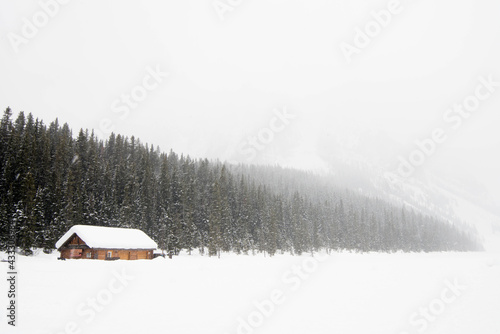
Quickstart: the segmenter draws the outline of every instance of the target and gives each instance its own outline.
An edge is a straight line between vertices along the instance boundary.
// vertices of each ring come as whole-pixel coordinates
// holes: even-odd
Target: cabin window
[[[92,252],[87,252],[86,254],[86,258],[89,259],[91,259],[92,254],[90,253]]]
[[[112,251],[108,251],[107,253],[107,257],[110,258],[112,258]]]

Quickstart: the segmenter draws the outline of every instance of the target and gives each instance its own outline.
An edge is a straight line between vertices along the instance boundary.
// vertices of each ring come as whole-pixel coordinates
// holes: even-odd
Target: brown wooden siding
[[[98,254],[98,260],[105,260],[106,256],[106,251],[104,250],[97,250]]]
[[[91,259],[106,260],[108,257],[108,252],[112,251],[112,258],[118,258],[121,260],[148,260],[154,258],[153,254],[153,250],[126,250],[104,249],[61,249],[61,257],[68,259]]]
[[[93,253],[92,249],[84,249],[82,253],[82,259],[92,259],[93,257]]]
[[[81,239],[76,235],[74,235],[70,240],[69,244],[72,245],[85,245],[85,244],[82,239]]]
[[[61,251],[61,257],[67,259],[78,259],[82,258],[83,249],[66,249]]]

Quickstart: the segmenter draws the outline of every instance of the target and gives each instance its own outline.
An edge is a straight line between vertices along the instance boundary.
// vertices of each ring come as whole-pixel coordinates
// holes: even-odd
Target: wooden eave
[[[87,245],[86,244],[84,240],[79,237],[75,232],[74,234],[72,234],[58,250],[59,251],[63,249],[89,249],[91,248]],[[77,245],[73,245],[69,244],[70,242],[75,236],[77,237],[85,243],[83,244]]]

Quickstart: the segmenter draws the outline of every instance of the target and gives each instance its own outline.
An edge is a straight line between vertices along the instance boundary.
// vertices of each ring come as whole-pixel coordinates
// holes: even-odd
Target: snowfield
[[[338,253],[295,256],[281,255],[270,258],[263,255],[249,256],[223,254],[221,259],[184,254],[171,260],[161,258],[150,261],[123,261],[109,262],[90,260],[57,261],[57,252],[51,255],[41,253],[33,257],[18,257],[17,264],[19,273],[17,327],[8,326],[6,315],[8,283],[3,278],[0,285],[2,308],[5,314],[0,325],[0,333],[47,334],[101,334],[118,333],[129,334],[162,333],[188,334],[285,333],[344,334],[355,333],[411,334],[415,333],[500,334],[500,253],[365,254]],[[7,263],[1,263],[2,272],[7,273]],[[6,259],[5,253],[0,253],[0,259]]]

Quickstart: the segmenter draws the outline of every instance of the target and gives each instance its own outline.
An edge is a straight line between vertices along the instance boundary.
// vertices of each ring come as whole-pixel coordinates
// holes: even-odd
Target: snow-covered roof
[[[59,249],[72,235],[76,234],[91,248],[125,249],[154,249],[158,248],[157,244],[148,236],[142,231],[136,229],[116,228],[81,225],[76,225],[63,235],[56,244],[56,248]]]

